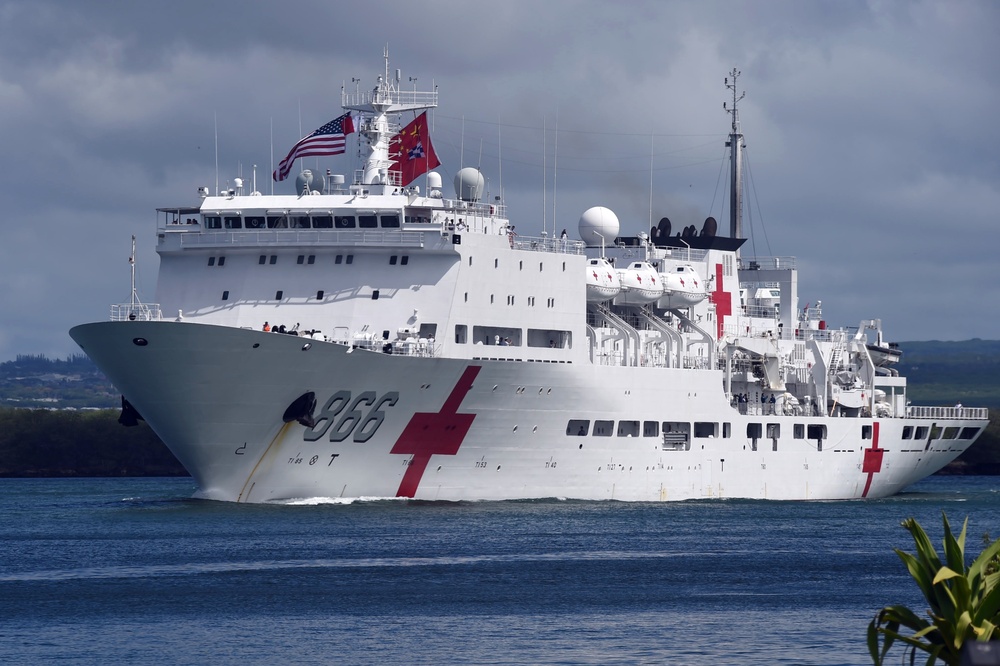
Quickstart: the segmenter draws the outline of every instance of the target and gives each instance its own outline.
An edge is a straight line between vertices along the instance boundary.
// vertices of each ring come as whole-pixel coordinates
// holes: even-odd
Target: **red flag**
[[[408,185],[419,176],[440,165],[439,161],[431,144],[425,113],[421,113],[410,123],[391,141],[390,158],[395,162],[391,165],[390,170],[399,174],[401,182],[404,187]]]

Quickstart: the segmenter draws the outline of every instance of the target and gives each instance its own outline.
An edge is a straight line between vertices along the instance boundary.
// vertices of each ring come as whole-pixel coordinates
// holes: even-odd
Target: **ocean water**
[[[0,479],[0,664],[748,664],[866,664],[866,625],[881,606],[900,602],[923,610],[920,595],[893,549],[914,550],[901,520],[916,516],[940,545],[942,510],[957,525],[970,518],[968,550],[978,554],[984,532],[1000,537],[1000,479],[985,477],[933,477],[887,500],[838,502],[697,501],[661,504],[557,501],[442,503],[393,500],[342,502],[305,501],[288,505],[238,505],[189,499],[195,487],[189,479]]]

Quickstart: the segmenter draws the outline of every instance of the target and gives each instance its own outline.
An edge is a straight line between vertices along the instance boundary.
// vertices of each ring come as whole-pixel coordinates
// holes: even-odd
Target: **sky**
[[[66,332],[75,324],[108,319],[111,305],[130,299],[130,236],[137,237],[137,285],[141,299],[153,302],[156,288],[155,208],[198,204],[197,187],[222,188],[239,176],[265,194],[271,192],[270,172],[297,139],[340,114],[341,87],[371,89],[384,69],[384,48],[404,87],[439,91],[439,105],[431,115],[432,135],[446,189],[461,166],[479,166],[492,196],[502,195],[520,235],[567,230],[575,237],[579,216],[591,206],[608,206],[620,217],[623,235],[632,235],[669,216],[675,230],[714,215],[728,234],[726,137],[731,123],[722,103],[733,99],[723,80],[736,68],[748,174],[743,256],[797,256],[800,306],[820,300],[829,326],[857,326],[862,319],[881,318],[887,340],[1000,339],[1000,122],[1000,68],[995,36],[1000,29],[1000,3],[986,0],[677,2],[663,0],[454,2],[212,1],[0,0],[0,145],[6,166],[0,195],[5,216],[0,253],[0,362],[25,354],[62,358],[80,352]],[[350,176],[358,166],[356,141],[345,154],[305,165]],[[288,180],[273,191],[292,192]]]

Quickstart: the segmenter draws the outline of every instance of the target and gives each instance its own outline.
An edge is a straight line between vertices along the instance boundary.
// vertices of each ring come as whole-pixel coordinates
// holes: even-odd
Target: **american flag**
[[[340,154],[345,152],[346,142],[346,135],[355,132],[354,123],[349,112],[324,125],[305,137],[299,140],[284,159],[280,162],[277,170],[272,175],[274,181],[281,181],[287,178],[295,160],[300,157],[320,156]]]

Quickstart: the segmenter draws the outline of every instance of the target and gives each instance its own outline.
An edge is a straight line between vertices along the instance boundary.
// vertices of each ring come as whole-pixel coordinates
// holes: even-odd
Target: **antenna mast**
[[[742,133],[740,133],[737,103],[745,97],[745,91],[737,92],[737,80],[741,73],[735,67],[725,81],[726,88],[732,90],[733,98],[731,109],[725,101],[723,107],[732,117],[731,132],[725,146],[730,147],[731,161],[730,230],[730,237],[735,238],[742,238],[742,152],[744,146]]]
[[[141,304],[137,293],[135,281],[135,264],[136,242],[136,235],[131,235],[131,252],[129,257],[129,261],[131,273],[131,286],[130,311],[134,311],[137,305]]]

